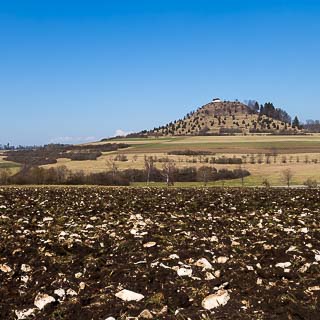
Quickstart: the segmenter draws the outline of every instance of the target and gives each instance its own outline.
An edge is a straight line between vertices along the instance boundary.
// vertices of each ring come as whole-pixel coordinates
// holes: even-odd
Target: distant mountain
[[[297,127],[293,127],[291,123],[291,118],[284,110],[274,107],[271,103],[267,103],[263,106],[256,103],[251,102],[247,105],[238,101],[223,101],[217,98],[211,102],[199,108],[195,111],[189,113],[182,119],[177,120],[149,131],[146,130],[139,133],[138,135],[172,136],[187,135],[211,135],[234,134],[264,133],[287,134],[293,134],[302,131]]]

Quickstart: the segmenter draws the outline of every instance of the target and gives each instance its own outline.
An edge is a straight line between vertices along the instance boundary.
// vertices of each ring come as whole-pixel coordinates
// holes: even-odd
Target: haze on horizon
[[[320,63],[319,59],[320,45],[318,39],[320,32],[320,2],[315,0],[300,1],[296,0],[237,0],[215,1],[204,0],[120,1],[67,1],[57,0],[53,2],[35,0],[25,1],[13,0],[0,4],[0,106],[1,110],[0,143],[23,144],[43,144],[51,142],[77,143],[112,136],[117,130],[128,131],[138,131],[161,125],[177,118],[217,97],[228,100],[256,99],[261,103],[270,101],[302,120],[320,118],[318,109],[320,100],[319,83]]]

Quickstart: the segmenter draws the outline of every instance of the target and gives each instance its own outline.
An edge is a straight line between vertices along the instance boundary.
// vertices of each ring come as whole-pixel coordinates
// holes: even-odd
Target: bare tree
[[[150,180],[150,175],[154,167],[154,160],[152,156],[147,157],[145,154],[144,159],[144,164],[146,172],[147,180],[147,185],[149,184]]]
[[[266,164],[270,164],[270,160],[271,154],[270,153],[266,153],[265,156],[265,160]]]
[[[244,187],[244,182],[245,174],[244,176],[245,169],[242,169],[244,168],[240,165],[238,169],[239,169],[240,176],[241,180],[241,186]]]
[[[110,159],[106,161],[108,169],[112,172],[112,176],[114,179],[118,170],[118,167],[116,163],[115,159],[111,158]]]
[[[174,178],[175,164],[174,160],[170,159],[168,161],[164,163],[162,169],[163,167],[163,176],[164,176],[166,180],[167,186],[174,185]]]
[[[289,169],[285,169],[282,173],[283,180],[285,181],[289,189],[290,185],[291,181],[292,181],[293,175],[292,170],[288,168]]]
[[[271,185],[268,179],[266,178],[262,180],[262,186],[266,187],[264,188],[269,188]]]
[[[57,182],[58,184],[62,184],[66,182],[68,174],[68,170],[66,166],[62,165],[64,166],[58,166],[56,169],[56,174]]]
[[[6,169],[1,169],[0,172],[0,185],[4,185],[8,184],[10,175],[11,175],[11,171],[9,169],[5,168]]]
[[[277,155],[278,157],[278,152],[276,148],[274,147],[272,148],[271,149],[271,155],[272,155],[274,159],[274,163],[276,163]]]
[[[197,171],[198,180],[202,181],[204,184],[205,187],[209,181],[213,179],[214,171],[212,167],[206,166],[201,166]]]
[[[316,180],[311,178],[308,178],[303,184],[310,189],[313,188],[317,188],[317,184],[318,185]]]

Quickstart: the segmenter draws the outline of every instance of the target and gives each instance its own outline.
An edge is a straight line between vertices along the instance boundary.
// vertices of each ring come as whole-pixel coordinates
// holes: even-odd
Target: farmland
[[[301,185],[310,177],[320,181],[320,135],[292,136],[266,136],[252,135],[250,136],[212,136],[170,137],[138,139],[126,139],[110,140],[114,143],[124,143],[131,146],[118,152],[105,153],[94,161],[72,161],[68,159],[58,159],[58,164],[43,166],[47,168],[64,165],[73,171],[82,170],[86,172],[101,172],[108,169],[108,162],[112,161],[117,154],[125,155],[129,161],[119,161],[115,164],[119,170],[132,169],[144,169],[144,156],[150,156],[162,159],[167,157],[175,162],[177,169],[192,166],[198,168],[207,164],[199,157],[168,155],[171,151],[188,150],[209,152],[216,158],[227,157],[236,157],[244,160],[242,167],[250,172],[252,176],[245,178],[245,186],[260,186],[263,180],[267,179],[272,185],[283,185],[282,172],[287,169],[293,170],[293,184]],[[224,168],[231,169],[237,168],[237,165],[230,165],[212,164],[218,169]],[[92,144],[98,146],[107,142],[97,142]],[[233,186],[238,186],[240,181],[234,181]],[[155,163],[156,167],[161,168],[162,163]],[[272,154],[271,159],[267,160]]]
[[[135,188],[31,187],[25,188],[3,187],[0,192],[0,319],[32,318],[37,319],[129,319],[133,317],[160,319],[317,319],[320,309],[319,263],[320,259],[319,190],[277,189],[247,189],[213,188],[190,189]]]

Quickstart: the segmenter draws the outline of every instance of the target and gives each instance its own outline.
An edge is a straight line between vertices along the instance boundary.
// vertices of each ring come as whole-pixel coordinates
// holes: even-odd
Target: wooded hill
[[[218,99],[214,99],[213,101],[201,107],[195,111],[189,113],[183,118],[159,127],[149,131],[144,131],[138,134],[161,136],[192,135],[212,135],[235,134],[263,133],[284,134],[293,134],[301,132],[299,121],[295,118],[294,122],[291,122],[291,117],[283,110],[279,108],[275,108],[271,102],[261,106],[257,103],[249,106],[238,101],[222,101]]]

